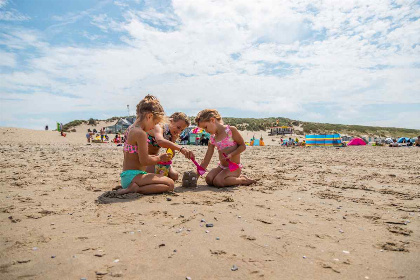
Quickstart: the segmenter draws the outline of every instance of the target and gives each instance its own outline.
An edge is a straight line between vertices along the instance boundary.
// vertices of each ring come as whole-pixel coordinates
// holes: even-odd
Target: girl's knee
[[[211,186],[212,184],[213,186],[213,177],[211,176],[206,176],[205,180],[207,184]]]
[[[223,187],[225,186],[224,181],[224,179],[222,178],[218,178],[216,177],[213,181],[213,185],[216,187]]]
[[[166,178],[168,179],[167,182],[165,182],[168,186],[168,191],[173,191],[175,186],[175,185],[174,181],[170,178]]]

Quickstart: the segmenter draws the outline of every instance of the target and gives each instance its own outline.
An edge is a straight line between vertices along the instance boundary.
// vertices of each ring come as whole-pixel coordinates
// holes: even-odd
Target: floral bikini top
[[[137,145],[132,145],[127,143],[128,135],[129,131],[132,127],[131,125],[126,131],[124,135],[125,141],[123,150],[125,151],[123,152],[134,153],[138,153],[138,149]],[[172,136],[169,129],[169,125],[166,124],[164,127],[163,136],[165,139],[170,141],[172,137]],[[155,137],[148,134],[148,137],[147,142],[152,145],[156,147],[160,147],[157,143]]]
[[[131,127],[128,127],[124,134],[125,143],[124,144],[123,150],[124,152],[133,153],[137,153],[138,151],[137,145],[132,145],[127,143],[128,136],[129,130],[134,126],[129,126]]]
[[[237,145],[237,143],[233,140],[232,136],[232,132],[229,126],[230,125],[227,125],[225,131],[227,134],[227,136],[223,139],[217,142],[215,140],[215,136],[213,135],[210,136],[210,142],[211,144],[216,146],[219,151],[224,149],[228,147],[231,147]]]

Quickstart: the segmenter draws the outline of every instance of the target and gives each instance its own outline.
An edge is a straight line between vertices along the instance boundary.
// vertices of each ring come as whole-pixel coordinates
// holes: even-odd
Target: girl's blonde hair
[[[188,126],[190,126],[190,121],[186,114],[182,112],[176,112],[172,114],[169,118],[174,122],[176,122],[180,120],[184,121],[187,125]]]
[[[222,118],[218,111],[214,109],[204,109],[198,113],[195,119],[196,124],[199,125],[199,123],[204,121],[208,121],[211,119],[209,118],[214,118],[219,121],[222,122]]]
[[[163,122],[165,118],[165,114],[164,110],[159,101],[156,97],[151,95],[146,95],[144,99],[139,102],[136,109],[137,117],[138,119],[142,120],[145,115],[149,113],[153,114],[154,119],[158,119]]]

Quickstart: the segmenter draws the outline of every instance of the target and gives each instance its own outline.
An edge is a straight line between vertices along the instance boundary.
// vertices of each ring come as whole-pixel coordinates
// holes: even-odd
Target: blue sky
[[[223,116],[246,117],[282,116],[306,121],[420,128],[420,1],[381,0],[361,1],[316,0],[288,1],[148,1],[144,0],[112,1],[0,0],[0,126],[9,126],[42,129],[45,124],[52,126],[57,121],[65,123],[74,119],[105,118],[126,114],[128,104],[132,115],[137,103],[149,92],[159,98],[168,114],[180,110],[192,115],[205,108],[218,108]]]

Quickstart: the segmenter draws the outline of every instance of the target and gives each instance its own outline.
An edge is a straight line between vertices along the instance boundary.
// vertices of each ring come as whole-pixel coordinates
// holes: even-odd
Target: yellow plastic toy
[[[170,159],[171,161],[174,156],[174,153],[169,147],[166,152],[170,157],[169,161]]]

